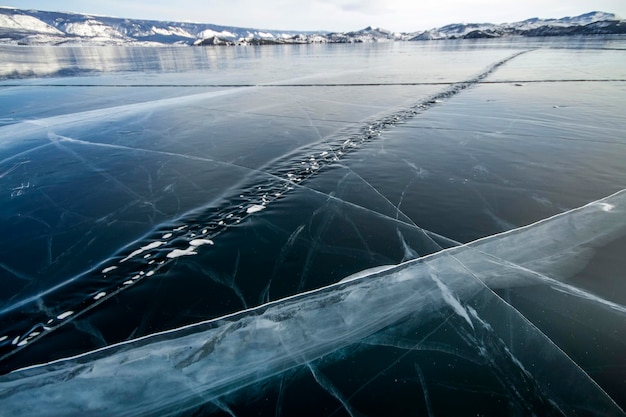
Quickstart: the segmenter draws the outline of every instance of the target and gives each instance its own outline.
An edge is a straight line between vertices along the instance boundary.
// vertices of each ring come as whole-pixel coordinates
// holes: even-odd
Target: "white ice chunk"
[[[106,296],[106,292],[100,292],[94,296],[94,300],[98,300]]]
[[[105,268],[101,271],[104,275],[105,274],[114,270],[118,268],[117,266],[111,266],[109,267]]]
[[[205,245],[214,245],[214,243],[212,240],[208,239],[195,239],[189,242],[190,246],[195,247]]]
[[[266,207],[262,205],[253,205],[249,207],[248,207],[246,211],[249,214],[255,213],[265,209]]]
[[[147,245],[142,248],[144,250],[148,250],[155,249],[166,243],[167,242],[160,241],[156,241]]]
[[[74,314],[74,312],[72,311],[67,311],[57,316],[58,321],[59,320],[62,320]]]
[[[172,233],[167,233],[163,235],[162,238],[163,239],[168,239],[172,237],[173,236]]]
[[[150,250],[155,249],[165,244],[166,244],[166,242],[160,241],[155,241],[138,249],[134,251],[129,255],[125,258],[120,261],[120,263],[124,262],[146,251]]]
[[[190,247],[188,248],[183,250],[179,249],[175,249],[168,253],[166,256],[171,259],[179,257],[184,256],[196,255],[198,253],[195,251],[195,247]]]

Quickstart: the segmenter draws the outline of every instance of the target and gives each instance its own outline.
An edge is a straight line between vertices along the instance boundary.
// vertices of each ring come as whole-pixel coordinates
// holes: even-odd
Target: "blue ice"
[[[0,409],[3,415],[37,416],[102,415],[130,416],[176,414],[205,403],[219,403],[224,396],[297,367],[308,366],[315,360],[361,342],[407,319],[426,320],[446,308],[467,323],[467,333],[495,332],[481,313],[480,299],[493,296],[489,288],[517,286],[539,281],[560,282],[584,266],[585,254],[626,233],[626,189],[603,199],[533,224],[397,265],[358,275],[336,284],[209,321],[123,343],[78,356],[16,371],[0,378]],[[539,347],[526,355],[508,347],[502,351],[524,376],[534,379],[556,407],[570,415],[582,414],[589,405],[603,415],[623,415],[622,411],[583,371],[525,319],[519,317],[519,325],[527,330],[527,344]],[[586,390],[586,404],[577,408],[578,390]],[[550,372],[534,362],[549,361]],[[512,308],[500,300],[500,309]],[[566,384],[577,390],[558,389]]]

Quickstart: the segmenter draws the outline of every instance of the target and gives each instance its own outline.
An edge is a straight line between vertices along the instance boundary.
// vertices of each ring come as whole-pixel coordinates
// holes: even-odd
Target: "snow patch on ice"
[[[340,282],[345,282],[355,280],[361,278],[381,272],[396,267],[396,265],[382,265],[363,270],[350,275],[340,280]]]
[[[603,211],[607,212],[611,212],[615,207],[614,205],[606,203],[597,203]]]
[[[471,327],[474,328],[474,326],[468,314],[466,309],[462,306],[459,300],[454,296],[450,290],[436,275],[432,272],[431,277],[435,282],[439,288],[443,297],[444,301],[459,315],[466,320]]]

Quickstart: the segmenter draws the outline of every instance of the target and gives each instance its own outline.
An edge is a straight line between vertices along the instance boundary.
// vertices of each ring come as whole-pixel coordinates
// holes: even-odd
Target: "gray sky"
[[[512,22],[534,17],[546,18],[572,16],[596,10],[615,13],[626,19],[626,0],[518,0],[509,2],[501,0],[313,0],[306,1],[280,0],[101,0],[94,1],[76,0],[7,0],[6,5],[19,8],[88,13],[121,17],[163,20],[188,21],[265,29],[347,31],[360,29],[370,25],[396,31],[409,32],[428,29],[451,23]]]

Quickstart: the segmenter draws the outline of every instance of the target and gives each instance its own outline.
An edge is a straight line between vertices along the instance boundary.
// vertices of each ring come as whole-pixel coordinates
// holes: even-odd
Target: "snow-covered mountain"
[[[525,36],[529,37],[546,36],[609,34],[626,34],[626,21],[619,18],[616,14],[595,11],[577,16],[552,19],[531,18],[520,22],[496,24],[486,23],[453,24],[416,33],[408,39],[411,40],[457,39],[462,38],[492,38],[508,36]]]
[[[302,32],[266,30],[222,26],[211,24],[164,21],[129,19],[72,13],[52,12],[33,10],[24,10],[0,6],[0,43],[27,44],[122,44],[167,45],[178,44],[189,45],[198,44],[209,39],[218,38],[221,43],[233,43],[241,41],[257,39],[277,39],[292,38]],[[305,32],[307,36],[313,33]]]
[[[555,19],[532,18],[520,22],[497,24],[485,23],[453,24],[425,31],[409,33],[396,33],[371,26],[358,31],[340,33],[284,31],[231,27],[209,24],[129,19],[71,13],[24,10],[0,6],[0,43],[23,45],[95,44],[106,45],[210,45],[316,43],[348,43],[471,38],[490,38],[508,36],[553,36],[626,33],[626,21],[620,19],[614,14],[602,12],[592,12],[578,16]]]

